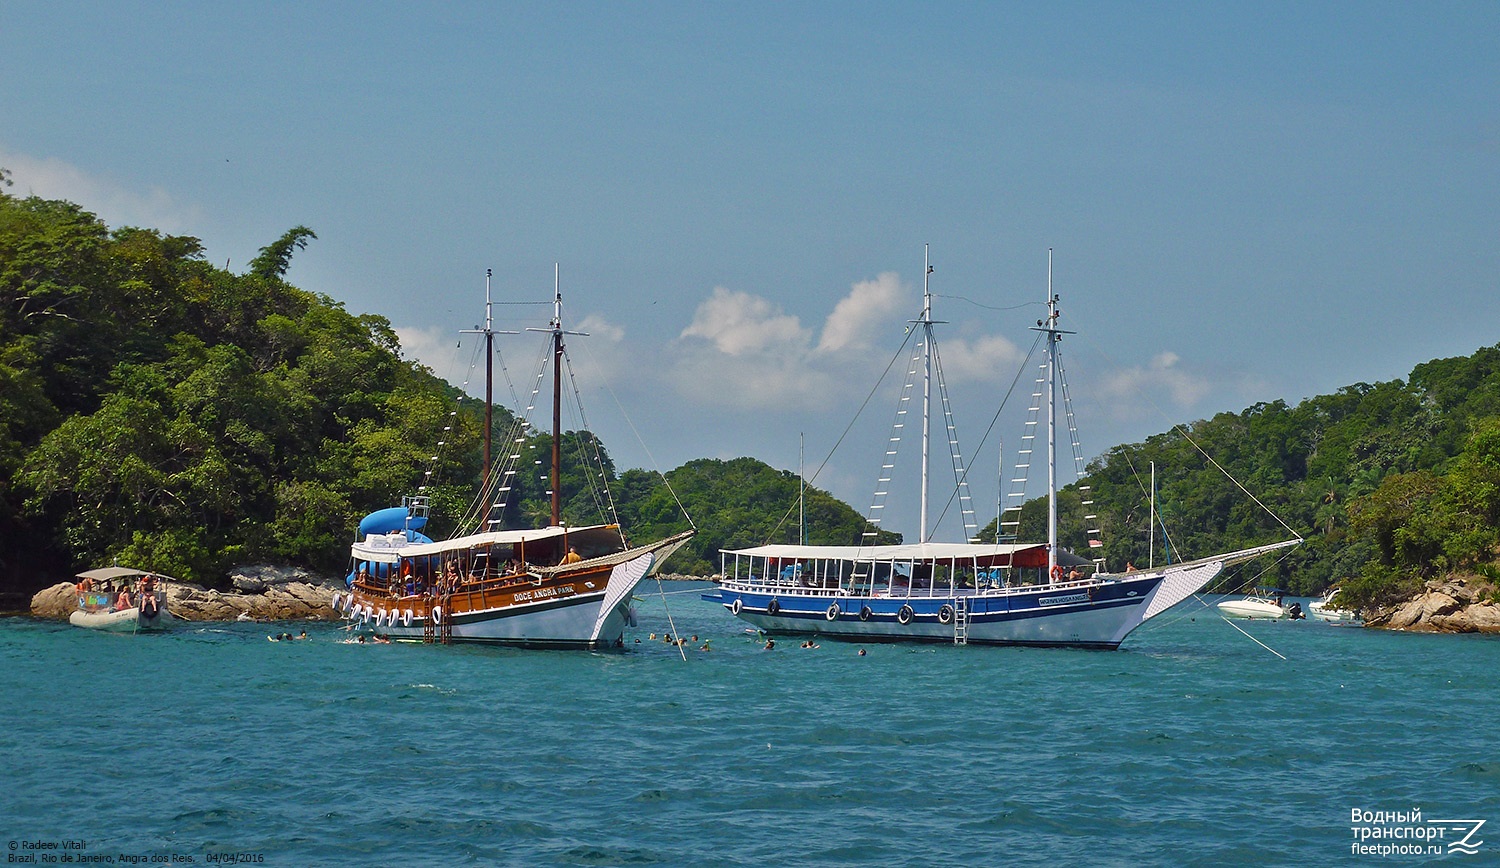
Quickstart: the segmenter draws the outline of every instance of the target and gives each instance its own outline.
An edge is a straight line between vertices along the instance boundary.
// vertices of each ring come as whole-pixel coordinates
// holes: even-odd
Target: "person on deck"
[[[570,548],[562,562],[564,564],[571,564],[580,562],[584,559],[577,553],[576,548]]]

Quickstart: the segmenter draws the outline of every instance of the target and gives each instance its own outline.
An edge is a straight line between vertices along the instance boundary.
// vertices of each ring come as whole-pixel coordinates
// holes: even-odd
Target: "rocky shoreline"
[[[330,607],[332,594],[343,587],[342,581],[314,575],[304,569],[257,565],[237,568],[231,573],[232,592],[223,592],[183,582],[163,582],[167,597],[167,611],[180,619],[190,621],[229,621],[247,619],[259,621],[297,620],[337,620],[342,616]],[[30,612],[35,617],[65,620],[77,607],[76,586],[70,582],[63,582],[40,591],[31,599]]]
[[[300,568],[255,565],[236,568],[231,574],[232,592],[222,592],[183,582],[163,582],[167,596],[167,611],[186,621],[230,621],[248,619],[259,621],[304,620],[338,620],[343,616],[330,607],[332,593],[344,589],[344,582],[338,579],[318,576]],[[77,608],[76,586],[70,582],[63,582],[40,591],[31,598],[30,611],[34,617],[64,620]],[[672,574],[662,574],[663,581],[706,581],[706,577]]]
[[[1379,609],[1367,614],[1365,622],[1368,627],[1407,631],[1449,633],[1500,633],[1500,605],[1495,602],[1495,585],[1478,578],[1450,577],[1427,582],[1420,594],[1404,603]]]

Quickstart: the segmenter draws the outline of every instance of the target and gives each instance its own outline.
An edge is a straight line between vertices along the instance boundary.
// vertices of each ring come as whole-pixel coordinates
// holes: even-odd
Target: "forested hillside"
[[[421,489],[433,499],[432,535],[448,534],[478,488],[483,409],[418,364],[402,359],[394,330],[383,316],[348,314],[337,301],[298,290],[284,279],[292,257],[316,235],[298,226],[267,246],[243,275],[207,264],[199,239],[136,228],[111,229],[73,203],[7,196],[0,187],[0,590],[27,592],[85,568],[115,561],[213,584],[234,564],[267,560],[341,573],[357,518]],[[669,567],[711,573],[719,545],[795,538],[796,522],[775,529],[796,497],[796,479],[750,459],[693,463],[670,473],[701,532]],[[688,526],[658,475],[632,470],[619,479],[606,450],[589,432],[566,432],[562,444],[564,516],[571,524],[610,521],[609,501],[596,482],[602,474],[625,526],[637,540]],[[547,523],[547,481],[532,473],[517,473],[501,516],[506,527]],[[863,520],[822,491],[808,491],[816,538],[858,537]],[[496,443],[518,444],[526,458],[550,453],[551,438],[496,408]]]
[[[1150,465],[1155,462],[1157,478],[1156,558],[1189,559],[1291,536],[1204,456],[1208,455],[1308,542],[1271,566],[1260,582],[1311,595],[1339,582],[1369,601],[1392,597],[1443,571],[1465,570],[1488,575],[1496,558],[1500,495],[1500,438],[1495,432],[1500,410],[1500,347],[1489,347],[1470,356],[1431,361],[1414,368],[1409,380],[1350,386],[1291,407],[1281,401],[1259,404],[1237,414],[1225,413],[1131,444],[1114,447],[1090,464],[1085,483],[1091,485],[1105,545],[1099,550],[1112,566],[1147,561]],[[1063,494],[1061,530],[1066,546],[1088,552],[1076,484]],[[1022,537],[1035,538],[1045,525],[1040,503],[1033,503],[1023,513]]]
[[[450,533],[478,486],[482,409],[417,363],[403,359],[392,325],[381,316],[349,314],[336,300],[298,290],[284,279],[292,258],[315,234],[299,225],[270,243],[242,275],[206,263],[199,239],[138,228],[111,229],[71,202],[11,197],[0,186],[0,590],[27,592],[84,568],[116,561],[213,584],[234,564],[269,560],[339,572],[356,519],[424,486],[434,503],[433,536]],[[1104,556],[1112,568],[1147,560],[1149,465],[1157,469],[1158,558],[1183,559],[1283,539],[1292,535],[1203,457],[1209,455],[1309,542],[1275,563],[1261,581],[1308,594],[1340,581],[1358,601],[1385,601],[1444,571],[1494,576],[1500,515],[1500,346],[1417,366],[1407,381],[1355,385],[1297,404],[1263,403],[1108,450],[1088,468],[1103,549],[1088,549],[1076,485],[1063,493],[1064,544]],[[698,536],[668,566],[676,572],[714,573],[718,548],[797,540],[797,478],[752,459],[692,461],[668,473],[671,489],[654,473],[615,470],[604,445],[586,431],[565,433],[564,515],[571,524],[619,519],[634,540],[655,538],[697,524]],[[807,490],[809,542],[854,543],[866,526],[862,517],[824,491]],[[547,519],[546,480],[519,472],[503,511],[505,526],[534,525]],[[550,452],[550,438],[497,409],[496,442],[519,443],[526,458]],[[1033,501],[1023,512],[1022,538],[1041,539],[1042,504]]]

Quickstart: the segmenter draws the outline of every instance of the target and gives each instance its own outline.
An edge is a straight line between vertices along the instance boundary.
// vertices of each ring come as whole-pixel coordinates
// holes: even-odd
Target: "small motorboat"
[[[72,625],[89,629],[127,633],[162,630],[170,625],[165,589],[161,583],[169,577],[125,567],[109,567],[77,573],[78,608],[70,614],[69,621]]]
[[[1282,595],[1278,593],[1263,592],[1236,599],[1226,599],[1217,604],[1220,613],[1227,617],[1247,619],[1285,619],[1291,617],[1290,609],[1282,605]]]
[[[1332,601],[1337,592],[1337,588],[1330,588],[1322,599],[1309,603],[1309,609],[1316,619],[1337,626],[1362,626],[1363,622],[1358,613],[1333,606]]]

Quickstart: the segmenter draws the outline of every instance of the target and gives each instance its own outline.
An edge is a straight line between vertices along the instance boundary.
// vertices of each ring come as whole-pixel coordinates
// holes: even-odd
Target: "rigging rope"
[[[605,381],[601,378],[604,389],[609,393],[638,442],[652,464],[652,468],[662,480],[664,485],[671,495],[692,529],[696,531],[697,527],[669,480],[661,470],[659,465],[618,397]],[[585,351],[598,369],[602,371],[602,367],[585,344]]]
[[[915,330],[907,329],[905,338],[892,357],[865,397],[856,413],[811,477],[805,480],[808,485],[814,482],[825,468],[869,404],[875,393],[896,362],[904,353],[906,346]],[[765,543],[769,544],[783,525],[788,521],[790,516],[798,507],[794,501],[787,511],[767,535]]]
[[[1278,515],[1268,507],[1224,468],[1192,438],[1191,434],[1181,425],[1174,422],[1151,397],[1143,392],[1138,392],[1162,417],[1166,421],[1171,425],[1171,430],[1176,431],[1222,474],[1253,502],[1290,533],[1299,539],[1304,538],[1302,534],[1292,528]],[[1117,364],[1101,346],[1090,341],[1091,346],[1111,364]]]
[[[980,454],[989,437],[994,431],[1000,416],[1012,395],[1022,375],[1029,367],[1031,359],[1043,337],[1040,332],[1035,339],[1031,348],[1023,359],[1016,374],[997,408],[976,449],[974,454]],[[945,504],[941,514],[945,514],[954,497],[950,496],[949,500]],[[997,534],[1001,533],[1000,524],[1001,516],[997,515]],[[967,480],[968,468],[963,475]],[[1009,506],[1001,513],[1013,509]],[[1013,508],[1020,511],[1018,506]]]

